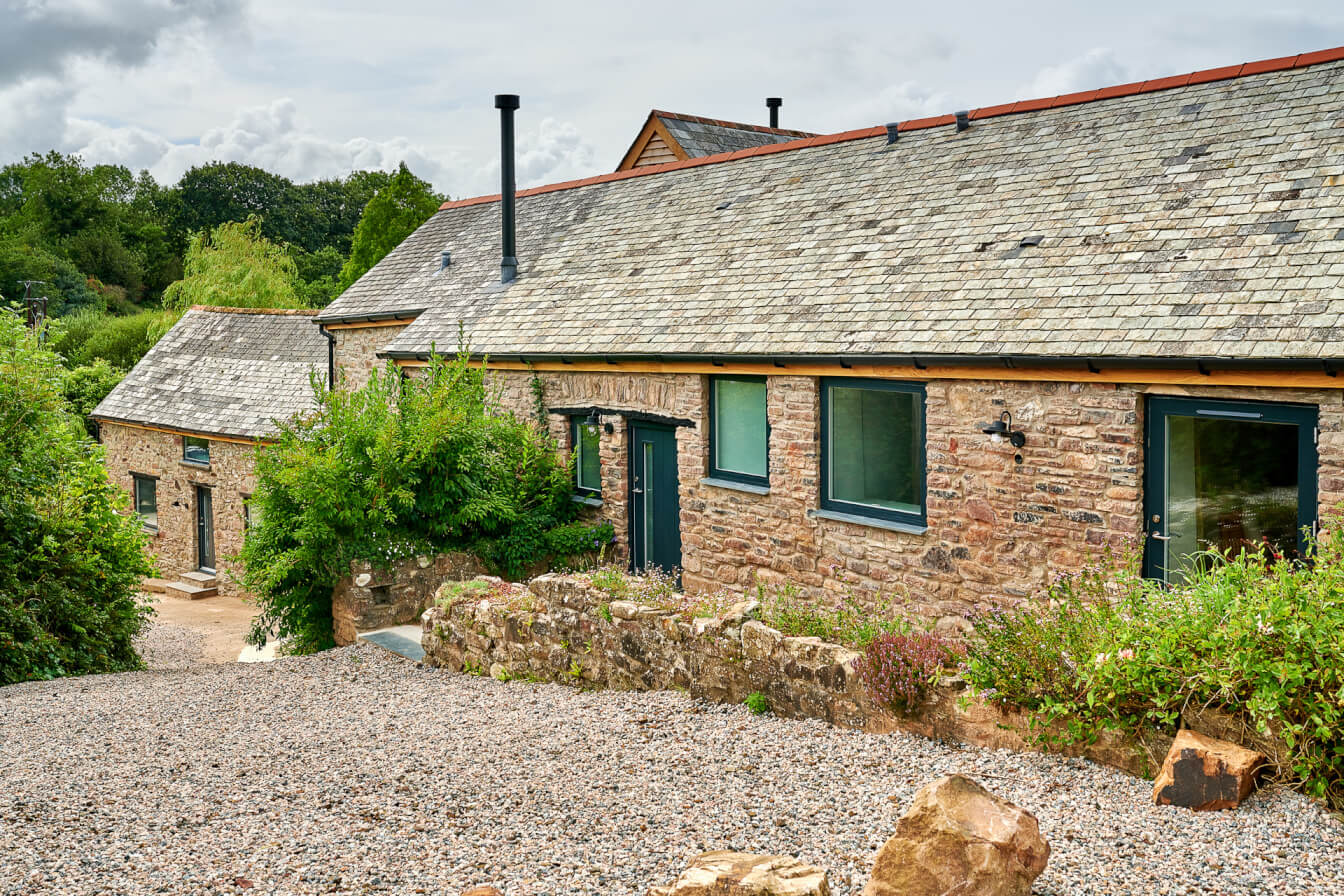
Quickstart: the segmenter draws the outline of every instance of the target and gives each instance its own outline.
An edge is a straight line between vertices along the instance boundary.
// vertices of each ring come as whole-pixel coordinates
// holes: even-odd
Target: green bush
[[[65,373],[62,384],[62,391],[70,409],[81,421],[90,437],[97,435],[97,425],[88,417],[96,406],[125,377],[125,371],[113,367],[104,360],[100,359],[90,364],[74,368]]]
[[[484,386],[484,370],[472,367],[464,355],[450,360],[434,359],[417,378],[404,382],[394,367],[376,374],[356,392],[318,390],[318,410],[283,426],[276,445],[258,450],[258,485],[252,499],[260,520],[249,532],[242,551],[245,587],[257,598],[259,609],[251,640],[262,644],[272,634],[289,640],[288,650],[306,654],[332,645],[331,588],[355,559],[385,564],[400,557],[445,550],[472,550],[506,578],[547,561],[547,533],[573,516],[569,467],[552,440],[537,427],[493,406]]]
[[[75,367],[90,364],[100,359],[108,362],[111,366],[125,370],[131,369],[176,322],[179,316],[172,312],[144,312],[122,317],[99,312],[85,311],[63,319],[53,328],[52,345],[54,350],[64,357],[68,366]]]
[[[753,714],[762,715],[770,712],[770,708],[768,698],[763,694],[759,692],[753,692],[744,699],[743,703]]]
[[[909,627],[907,622],[896,615],[894,602],[879,595],[866,604],[853,588],[847,588],[837,603],[825,604],[806,597],[797,586],[791,583],[757,583],[757,589],[761,620],[788,636],[813,637],[863,650],[878,634],[904,632]]]
[[[1185,584],[1169,586],[1140,577],[1137,556],[1106,555],[1096,566],[1057,580],[1042,600],[1016,610],[991,612],[976,619],[977,638],[970,647],[965,675],[982,694],[1033,709],[1043,722],[1064,722],[1064,740],[1092,740],[1101,727],[1136,733],[1149,727],[1174,732],[1185,709],[1207,707],[1228,713],[1262,735],[1280,739],[1288,749],[1278,776],[1337,807],[1344,807],[1344,530],[1332,528],[1310,546],[1310,563],[1273,562],[1254,552],[1228,557],[1206,554],[1194,559]]]
[[[138,597],[140,580],[151,573],[139,521],[130,512],[125,494],[108,482],[99,447],[87,438],[79,419],[71,413],[61,392],[65,379],[58,355],[39,346],[18,319],[0,313],[0,684],[64,675],[125,670],[141,666],[132,644],[150,612]]]

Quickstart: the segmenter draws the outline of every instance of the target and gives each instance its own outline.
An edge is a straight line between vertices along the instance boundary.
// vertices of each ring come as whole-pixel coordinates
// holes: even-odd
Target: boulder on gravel
[[[950,894],[985,896],[1029,896],[1034,879],[1044,870],[1051,849],[1040,835],[1036,818],[1030,813],[990,793],[973,780],[960,775],[950,775],[932,782],[917,793],[912,806],[898,822],[896,833],[879,851],[870,880],[861,896],[944,896]]]
[[[670,885],[651,889],[648,896],[829,896],[827,872],[792,857],[743,853],[730,851],[715,851],[699,855],[678,879]]]
[[[1267,761],[1262,753],[1184,729],[1178,732],[1154,785],[1153,796],[1154,804],[1179,806],[1201,811],[1235,808],[1254,788],[1257,775]]]
[[[463,892],[460,896],[505,896],[501,891],[491,886],[477,886]]]

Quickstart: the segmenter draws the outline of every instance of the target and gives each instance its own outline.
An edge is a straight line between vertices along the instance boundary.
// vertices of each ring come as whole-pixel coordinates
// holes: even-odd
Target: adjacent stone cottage
[[[929,617],[953,617],[973,605],[1030,594],[1104,549],[1142,540],[1149,575],[1179,578],[1183,558],[1199,548],[1265,544],[1294,555],[1322,513],[1344,497],[1344,180],[1344,48],[649,166],[517,193],[518,279],[501,283],[499,196],[451,202],[317,317],[335,339],[335,366],[352,385],[388,358],[412,370],[434,351],[454,351],[461,325],[474,355],[487,360],[510,408],[531,415],[539,380],[551,429],[576,456],[575,497],[616,524],[622,553],[634,567],[678,567],[688,589],[744,586],[754,578],[794,580],[815,597],[848,587],[891,593]]]
[[[325,385],[329,358],[328,341],[312,323],[313,312],[197,307],[191,308],[94,410],[111,476],[126,488],[152,540],[151,546],[172,594],[197,598],[238,587],[226,573],[232,556],[240,550],[251,513],[247,501],[255,486],[255,450],[276,433],[276,423],[313,408],[313,384]]]

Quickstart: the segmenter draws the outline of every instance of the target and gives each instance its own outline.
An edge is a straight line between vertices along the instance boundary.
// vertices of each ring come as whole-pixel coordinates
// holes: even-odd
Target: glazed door
[[[213,528],[212,493],[208,487],[196,486],[197,528],[198,565],[200,569],[212,572],[215,570],[215,540]]]
[[[678,575],[681,563],[676,437],[673,428],[633,422],[630,429],[630,509],[632,565],[637,573],[655,567]]]
[[[1288,558],[1302,557],[1306,546],[1305,533],[1315,527],[1317,510],[1317,410],[1315,406],[1155,397],[1148,401],[1145,485],[1145,575],[1174,582],[1183,580],[1183,571],[1204,551],[1271,550]]]

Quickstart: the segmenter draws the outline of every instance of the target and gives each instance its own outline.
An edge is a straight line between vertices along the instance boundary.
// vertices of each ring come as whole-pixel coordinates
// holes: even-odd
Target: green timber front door
[[[681,564],[676,436],[674,428],[633,421],[630,425],[630,509],[632,566],[636,572],[644,572],[654,567],[677,575]]]
[[[210,488],[205,486],[196,486],[196,490],[198,565],[200,569],[211,572],[215,571],[215,541],[213,525],[212,492]]]
[[[1316,406],[1154,397],[1147,404],[1145,495],[1145,576],[1181,582],[1184,571],[1201,552],[1213,550],[1225,553],[1267,548],[1290,559],[1303,556],[1306,532],[1315,527],[1317,510]]]

